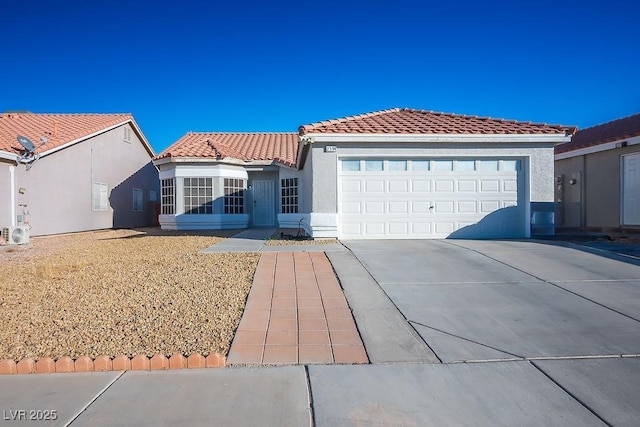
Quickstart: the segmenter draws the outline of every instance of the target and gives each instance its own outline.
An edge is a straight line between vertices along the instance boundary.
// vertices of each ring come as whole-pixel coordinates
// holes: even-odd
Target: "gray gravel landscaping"
[[[50,237],[33,238],[28,246],[0,247],[0,357],[14,359],[52,357],[107,356],[145,354],[150,356],[159,353],[169,356],[175,352],[187,355],[196,352],[206,355],[214,351],[226,356],[235,330],[239,322],[259,257],[257,253],[227,253],[199,254],[198,251],[219,241],[234,232],[223,232],[192,235],[145,229],[140,231],[126,230],[111,230]]]

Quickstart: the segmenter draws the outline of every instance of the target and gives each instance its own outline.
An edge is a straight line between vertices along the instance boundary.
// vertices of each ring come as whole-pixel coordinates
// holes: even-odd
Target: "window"
[[[244,214],[244,195],[245,181],[241,179],[225,178],[224,181],[224,214]]]
[[[106,183],[100,183],[94,182],[92,190],[92,211],[108,211],[108,191]]]
[[[473,160],[459,160],[457,161],[456,162],[456,170],[459,171],[475,171],[475,161]]]
[[[142,212],[143,210],[143,192],[141,189],[135,188],[133,190],[133,211],[138,212]]]
[[[169,179],[161,179],[161,214],[166,215],[170,215],[175,214],[175,178]]]
[[[407,169],[407,161],[405,160],[389,160],[389,170],[392,171],[406,171]]]
[[[433,162],[435,171],[452,171],[453,169],[453,161],[451,160],[434,160]]]
[[[130,128],[126,126],[122,129],[124,129],[124,134],[123,138],[124,142],[130,142],[131,140],[131,128]]]
[[[429,160],[413,160],[411,161],[412,165],[412,170],[415,171],[429,171]]]
[[[184,192],[184,210],[185,214],[213,214],[213,189],[212,178],[184,178],[183,184]]]
[[[288,178],[281,180],[281,197],[282,213],[298,213],[298,178]]]
[[[345,171],[360,171],[360,161],[358,160],[343,160],[341,161],[342,165],[342,170]]]
[[[368,171],[383,171],[384,167],[383,162],[382,160],[366,160],[365,163],[365,170]]]
[[[489,171],[491,172],[498,171],[498,161],[496,160],[481,160],[480,163],[480,170],[483,171]]]

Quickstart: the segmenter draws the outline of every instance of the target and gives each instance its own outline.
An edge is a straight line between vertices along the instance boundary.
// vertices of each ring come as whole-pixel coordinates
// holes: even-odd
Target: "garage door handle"
[[[434,206],[430,206],[429,209],[430,210],[434,209]]]

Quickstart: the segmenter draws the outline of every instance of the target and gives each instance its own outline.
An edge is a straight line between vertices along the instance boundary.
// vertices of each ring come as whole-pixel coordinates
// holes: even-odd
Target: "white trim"
[[[272,160],[256,160],[246,161],[229,157],[223,159],[219,159],[211,157],[199,158],[201,157],[167,157],[164,158],[153,160],[153,162],[156,166],[173,163],[197,163],[230,164],[238,166],[280,166],[287,166],[283,164]]]
[[[574,150],[554,155],[554,160],[561,160],[565,159],[599,152],[606,151],[618,148],[616,145],[626,141],[626,145],[629,146],[640,144],[640,135],[632,138],[626,139],[621,139],[614,141],[602,144],[597,145]]]
[[[10,152],[0,151],[0,158],[10,160],[16,162],[18,161],[19,156]]]
[[[318,133],[305,135],[303,136],[312,142],[419,142],[535,142],[558,143],[569,142],[572,137],[559,134],[367,134],[335,133],[327,134]]]

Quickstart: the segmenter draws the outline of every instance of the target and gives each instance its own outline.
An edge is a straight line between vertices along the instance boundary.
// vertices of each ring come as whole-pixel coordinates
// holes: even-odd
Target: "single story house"
[[[553,233],[554,195],[553,154],[555,145],[569,141],[575,128],[402,108],[395,108],[300,126],[297,133],[188,133],[157,156],[153,161],[160,171],[161,189],[161,226],[165,229],[239,228],[252,227],[302,227],[313,238],[365,239],[483,238],[523,238],[535,233]]]
[[[556,146],[555,153],[556,196],[557,208],[557,226],[566,228],[595,229],[640,229],[640,113],[580,130],[573,135],[572,142]]]
[[[112,228],[126,228],[152,225],[157,223],[156,205],[159,201],[158,171],[151,161],[155,154],[142,132],[130,114],[59,114],[3,113],[0,117],[0,227],[21,226],[30,227],[30,235],[42,235]]]

